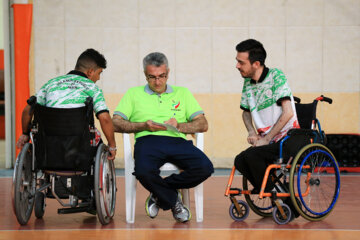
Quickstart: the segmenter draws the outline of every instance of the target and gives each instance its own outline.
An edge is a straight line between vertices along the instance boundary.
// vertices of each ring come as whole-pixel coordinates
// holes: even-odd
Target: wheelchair
[[[279,158],[275,160],[275,164],[270,164],[267,168],[263,179],[260,192],[252,194],[253,185],[243,176],[242,189],[231,187],[234,178],[235,170],[235,165],[232,169],[225,192],[225,196],[230,198],[231,204],[229,210],[229,214],[234,221],[243,221],[248,217],[250,209],[256,214],[263,217],[273,217],[274,221],[279,224],[285,224],[294,219],[294,211],[284,202],[290,198],[292,203],[298,214],[310,221],[320,221],[327,217],[334,208],[340,193],[340,173],[338,164],[332,152],[325,146],[326,142],[326,136],[322,129],[319,121],[316,117],[316,109],[319,101],[324,101],[331,104],[333,100],[322,95],[311,103],[305,104],[301,104],[299,98],[294,97],[298,119],[301,128],[289,131],[288,135],[282,139],[280,143]],[[284,143],[290,136],[296,134],[304,134],[309,137],[310,143],[301,148],[294,158],[287,159],[283,159],[282,147]],[[269,178],[274,182],[275,190],[268,192],[264,191],[266,185]],[[244,195],[245,201],[236,199],[236,196]]]
[[[108,153],[108,147],[100,142],[96,148],[96,144],[92,100],[88,98],[85,107],[68,109],[62,108],[50,108],[36,104],[36,99],[31,99],[34,116],[31,125],[30,142],[26,143],[16,159],[14,170],[12,191],[13,209],[17,219],[21,225],[26,225],[31,216],[34,208],[35,217],[39,219],[45,214],[46,198],[55,198],[63,208],[58,208],[58,214],[85,212],[97,215],[100,222],[104,225],[108,224],[114,215],[116,198],[116,179],[114,163],[107,159]]]

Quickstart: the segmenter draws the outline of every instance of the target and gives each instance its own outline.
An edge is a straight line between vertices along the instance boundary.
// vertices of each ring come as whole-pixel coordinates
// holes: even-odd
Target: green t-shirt
[[[250,111],[254,123],[258,133],[263,136],[269,133],[280,117],[282,113],[282,108],[278,101],[284,98],[288,98],[290,99],[294,115],[285,125],[281,130],[272,140],[272,142],[276,142],[286,135],[288,130],[299,127],[296,114],[295,106],[292,94],[286,78],[282,71],[278,69],[269,69],[269,72],[261,82],[256,83],[252,80],[248,78],[245,78],[243,88],[241,101],[240,105],[242,109]]]
[[[105,111],[109,111],[106,105],[102,90],[92,81],[85,77],[80,75],[81,73],[77,74],[77,71],[73,71],[69,73],[69,74],[57,77],[50,80],[45,84],[41,88],[36,95],[37,99],[37,103],[41,105],[56,108],[75,108],[84,106],[84,103],[89,96],[93,98],[94,110],[95,114]]]
[[[148,85],[131,88],[127,91],[119,103],[114,112],[114,115],[119,115],[126,120],[133,122],[146,122],[147,120],[151,120],[155,122],[163,123],[173,117],[180,123],[189,122],[196,116],[204,113],[196,100],[187,88],[167,85],[166,93],[158,94],[151,90]],[[172,131],[158,131],[154,132],[146,131],[135,133],[135,138],[137,138],[148,135],[156,135],[187,138],[185,134]]]

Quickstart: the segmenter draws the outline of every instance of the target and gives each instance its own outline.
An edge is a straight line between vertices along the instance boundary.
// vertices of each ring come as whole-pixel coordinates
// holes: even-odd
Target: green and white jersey
[[[182,123],[191,121],[196,116],[204,113],[200,106],[189,90],[187,88],[167,85],[166,91],[161,94],[157,94],[150,89],[149,85],[145,85],[131,88],[127,91],[119,103],[114,112],[114,115],[120,115],[122,118],[131,122],[145,122],[149,120],[160,123],[163,123],[171,118],[175,118],[178,123]],[[164,130],[166,131],[157,131],[153,132],[147,131],[142,131],[135,134],[135,138],[137,138],[148,135],[155,135],[175,137],[181,137],[186,139],[186,135],[183,133]]]
[[[293,128],[299,128],[296,113],[295,106],[292,94],[286,78],[282,71],[278,69],[270,69],[264,68],[264,72],[259,81],[257,82],[249,78],[245,78],[244,82],[240,107],[246,111],[250,111],[254,123],[258,133],[262,136],[264,136],[269,132],[280,117],[282,113],[281,102],[282,99],[290,99],[294,115],[286,124],[283,128],[270,142],[276,142],[286,135],[288,131]]]
[[[109,111],[106,105],[102,90],[92,81],[84,76],[81,72],[75,71],[71,71],[69,74],[57,77],[50,80],[44,85],[41,88],[37,93],[37,103],[41,105],[56,108],[75,108],[84,106],[84,103],[89,96],[93,98],[94,112],[97,114],[104,111]]]

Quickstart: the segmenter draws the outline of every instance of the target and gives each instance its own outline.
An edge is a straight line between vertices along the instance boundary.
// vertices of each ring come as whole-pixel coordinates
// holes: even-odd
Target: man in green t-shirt
[[[243,111],[242,116],[245,126],[248,132],[247,142],[252,146],[236,156],[234,164],[236,168],[249,180],[254,187],[251,193],[259,193],[267,166],[279,158],[280,141],[285,136],[290,129],[299,128],[293,96],[285,76],[281,70],[269,68],[265,67],[266,52],[262,44],[256,40],[249,39],[239,43],[236,47],[237,53],[236,59],[237,63],[236,67],[244,79],[244,82],[240,107]],[[283,155],[285,159],[296,154],[299,149],[308,142],[306,136],[296,135],[298,136],[292,136],[286,140],[283,146]],[[269,179],[265,191],[268,192],[275,190],[273,182]],[[292,209],[296,217],[298,214],[289,200],[286,202]]]
[[[189,210],[183,203],[177,189],[192,188],[204,181],[212,174],[213,170],[212,164],[205,154],[193,145],[191,141],[186,140],[185,134],[208,131],[208,124],[203,111],[189,90],[183,87],[171,86],[167,84],[169,72],[168,61],[164,54],[156,52],[147,55],[143,61],[144,72],[148,83],[144,86],[135,87],[128,90],[122,98],[114,112],[113,121],[116,132],[127,133],[135,133],[136,142],[134,147],[135,169],[134,175],[150,193],[145,204],[146,213],[152,218],[156,217],[160,207],[164,210],[171,209],[175,219],[180,222],[185,222],[191,219],[191,214]],[[161,178],[159,169],[165,162],[169,162],[184,170],[177,174],[173,174],[165,178]]]
[[[93,98],[94,111],[100,122],[102,130],[108,142],[110,153],[108,159],[113,160],[115,159],[116,151],[116,146],[112,121],[107,107],[105,101],[102,91],[95,83],[100,79],[100,75],[106,67],[106,60],[103,55],[93,49],[88,49],[79,56],[74,70],[65,75],[53,78],[43,85],[36,95],[36,100],[38,104],[49,107],[58,108],[75,108],[85,106],[85,102],[88,97]],[[31,106],[27,105],[24,109],[22,115],[22,127],[23,133],[19,138],[17,142],[17,147],[22,148],[25,143],[29,141],[29,127],[33,114],[31,111]],[[96,141],[95,146],[100,140],[100,132],[96,129]]]

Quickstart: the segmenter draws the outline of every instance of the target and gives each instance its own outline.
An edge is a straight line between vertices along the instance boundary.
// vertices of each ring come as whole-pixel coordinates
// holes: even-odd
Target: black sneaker
[[[145,205],[146,214],[151,218],[155,218],[158,214],[159,210],[159,205],[158,207],[157,202],[152,193],[150,193],[150,194],[146,200]]]
[[[178,197],[174,207],[171,208],[173,215],[173,216],[176,221],[184,223],[185,222],[189,221],[191,218],[191,213],[189,209],[183,204],[182,199],[180,192],[178,193]]]

